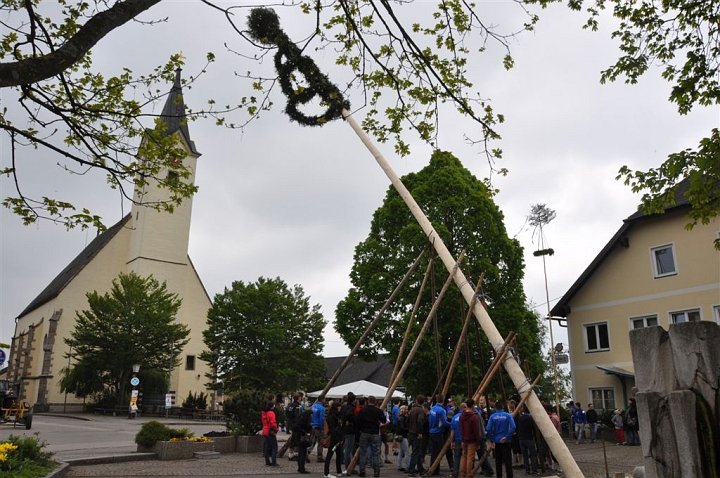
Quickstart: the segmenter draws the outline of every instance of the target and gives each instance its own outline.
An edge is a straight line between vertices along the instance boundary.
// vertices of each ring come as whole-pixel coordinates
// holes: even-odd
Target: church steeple
[[[166,134],[169,135],[177,131],[179,131],[192,153],[197,155],[201,154],[196,150],[194,143],[190,138],[186,115],[186,110],[182,92],[181,71],[179,67],[176,71],[175,81],[168,96],[160,117],[163,122],[167,125]]]
[[[168,268],[172,264],[186,266],[192,206],[192,197],[184,198],[181,204],[175,207],[173,212],[158,211],[138,203],[154,204],[171,201],[171,195],[167,188],[160,187],[156,179],[148,179],[148,183],[140,190],[135,191],[136,203],[132,207],[131,226],[133,230],[131,234],[128,257],[128,267],[141,275],[147,275],[151,270],[157,275],[159,263],[166,263]],[[179,145],[187,152],[182,164],[190,172],[190,176],[182,180],[194,184],[197,160],[200,155],[190,137],[186,115],[186,110],[182,92],[181,70],[178,69],[171,89],[168,95],[160,117],[161,121],[165,123],[164,134],[175,138]],[[162,170],[158,174],[159,178],[170,177],[176,172],[170,170]],[[172,275],[168,269],[167,274]]]

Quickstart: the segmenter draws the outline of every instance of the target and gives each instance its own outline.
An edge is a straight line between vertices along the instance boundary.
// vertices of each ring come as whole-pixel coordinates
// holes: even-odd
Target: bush
[[[40,442],[36,436],[24,437],[10,435],[7,441],[0,443],[0,478],[27,478],[42,477],[48,474],[56,465],[51,459],[52,453],[45,450],[46,442]]]
[[[265,405],[266,393],[262,393],[254,390],[241,390],[234,394],[232,399],[226,399],[223,403],[224,414],[226,415],[226,426],[229,431],[235,435],[254,435],[262,429],[260,414]]]
[[[141,427],[135,438],[135,444],[149,448],[153,447],[158,441],[169,441],[174,438],[177,439],[184,439],[192,437],[194,434],[185,428],[181,429],[174,429],[154,420],[146,423]]]
[[[200,392],[195,394],[193,392],[189,392],[188,397],[183,401],[182,406],[184,408],[199,410],[207,410],[207,400],[208,396],[204,392]]]

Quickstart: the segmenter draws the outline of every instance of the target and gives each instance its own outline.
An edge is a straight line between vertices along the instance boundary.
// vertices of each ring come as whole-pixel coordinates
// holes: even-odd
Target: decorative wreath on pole
[[[330,121],[342,117],[342,111],[350,109],[350,103],[345,99],[340,91],[319,69],[313,60],[309,57],[301,54],[300,49],[294,44],[280,27],[278,16],[271,8],[256,8],[251,11],[248,21],[251,36],[257,41],[264,44],[277,46],[278,50],[274,58],[275,66],[278,73],[280,86],[288,101],[285,111],[291,119],[303,125],[310,126],[321,126]],[[327,108],[323,114],[314,116],[305,115],[298,109],[298,105],[306,104],[317,96]],[[292,79],[296,70],[304,76],[307,87],[294,87]]]
[[[277,14],[270,8],[254,8],[249,15],[248,24],[252,37],[260,43],[277,46],[278,50],[275,56],[275,64],[283,93],[287,96],[288,102],[285,110],[292,120],[307,126],[321,126],[330,121],[342,117],[350,125],[381,167],[421,227],[468,304],[496,352],[503,350],[505,342],[484,307],[475,298],[475,292],[459,266],[426,216],[390,165],[349,111],[349,104],[340,91],[320,70],[310,57],[302,55],[300,50],[281,29]],[[503,361],[503,365],[521,396],[527,395],[527,405],[549,447],[568,477],[583,477],[582,473],[539,400],[532,390],[532,385],[514,358],[510,357]],[[298,110],[298,105],[306,104],[318,95],[327,109],[322,115],[308,116]],[[386,405],[405,370],[401,370],[390,386],[381,407]],[[294,88],[292,79],[296,70],[304,76],[307,86]],[[348,469],[355,466],[357,455]]]

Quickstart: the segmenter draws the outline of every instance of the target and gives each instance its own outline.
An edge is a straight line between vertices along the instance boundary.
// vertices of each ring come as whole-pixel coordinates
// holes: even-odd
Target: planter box
[[[232,453],[236,451],[236,443],[237,441],[235,436],[231,435],[230,436],[220,437],[212,437],[215,445],[214,451],[221,453]]]
[[[175,442],[163,441],[155,443],[151,451],[157,454],[159,460],[173,460],[192,459],[195,452],[202,451],[215,451],[215,442],[203,442],[181,441]],[[147,448],[138,446],[138,452],[146,452]]]
[[[236,436],[236,446],[235,451],[239,453],[261,453],[263,449],[263,437],[260,435],[255,435],[251,436]]]

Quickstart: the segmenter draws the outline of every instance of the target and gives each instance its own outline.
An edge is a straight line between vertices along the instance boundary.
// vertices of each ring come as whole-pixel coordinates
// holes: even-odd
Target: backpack
[[[287,407],[285,413],[288,427],[291,428],[295,425],[299,415],[299,406],[296,402],[291,402]]]
[[[325,448],[329,448],[331,439],[330,435],[330,431],[327,419],[325,419],[324,422],[322,438],[321,437],[320,445]]]

